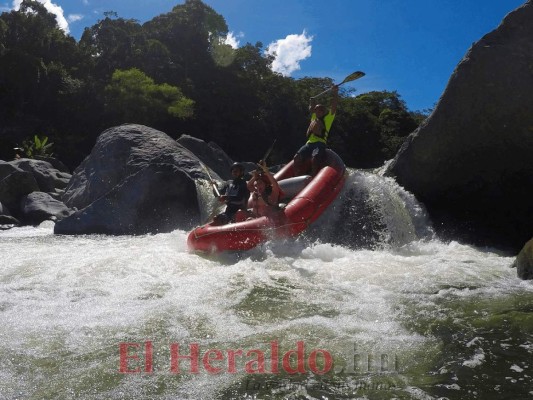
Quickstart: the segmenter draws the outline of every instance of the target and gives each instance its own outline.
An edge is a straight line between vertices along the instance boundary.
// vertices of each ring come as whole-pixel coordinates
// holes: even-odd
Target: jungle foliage
[[[250,44],[234,49],[223,42],[229,30],[224,18],[200,0],[189,0],[143,24],[135,20],[120,18],[113,12],[106,12],[103,19],[93,26],[86,28],[79,42],[59,29],[54,16],[35,0],[23,0],[19,11],[4,12],[0,16],[0,159],[12,159],[14,147],[42,132],[54,142],[54,153],[71,167],[75,167],[90,151],[98,135],[106,128],[125,123],[141,123],[161,130],[175,138],[187,134],[220,144],[235,160],[257,160],[277,137],[278,142],[270,163],[287,161],[304,142],[308,119],[308,98],[333,85],[331,78],[311,78],[295,79],[281,76],[270,69],[272,58],[265,55],[262,43]],[[408,134],[414,130],[425,117],[424,113],[409,111],[397,92],[374,92],[359,94],[344,90],[341,94],[338,114],[330,135],[332,148],[340,153],[349,166],[365,168],[376,167],[393,156]]]

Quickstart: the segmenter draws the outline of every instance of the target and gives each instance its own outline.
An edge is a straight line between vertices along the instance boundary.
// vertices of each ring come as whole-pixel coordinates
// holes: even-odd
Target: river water
[[[421,205],[392,181],[367,172],[351,171],[344,192],[306,237],[284,242],[272,242],[244,254],[201,256],[187,251],[185,231],[143,236],[55,236],[52,222],[0,232],[0,399],[481,399],[533,399],[533,284],[517,279],[515,270],[509,267],[513,259],[490,249],[481,249],[454,242],[444,242],[435,237]]]

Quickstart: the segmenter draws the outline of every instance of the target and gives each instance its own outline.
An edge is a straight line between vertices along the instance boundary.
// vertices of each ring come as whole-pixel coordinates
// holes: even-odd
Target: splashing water
[[[267,244],[244,254],[225,254],[216,259],[187,252],[185,231],[154,235],[113,237],[100,235],[54,236],[52,223],[0,231],[0,398],[125,399],[139,398],[162,399],[346,399],[529,398],[533,390],[530,383],[533,324],[531,313],[533,286],[517,279],[509,257],[453,242],[447,244],[436,239],[421,204],[390,180],[362,171],[350,171],[344,191],[306,237]],[[191,345],[199,345],[199,373],[192,373],[189,359],[180,359],[181,372],[171,369],[172,344],[179,344],[179,356],[191,354]],[[312,351],[321,349],[331,355],[333,363],[326,375],[315,373],[326,367],[325,358],[320,356],[313,372]],[[290,373],[297,365],[298,343],[304,343],[304,373]],[[272,363],[273,342],[279,347],[278,373]],[[244,351],[235,361],[235,371],[229,367],[230,351]],[[207,364],[221,369],[216,373],[207,371],[203,356],[212,349]],[[128,369],[141,372],[120,373],[121,353]],[[292,350],[289,366],[283,364],[283,355]],[[134,344],[122,355],[120,344]],[[258,356],[262,352],[265,356],[263,372]],[[153,352],[147,373],[150,346]]]
[[[211,221],[214,216],[220,212],[222,212],[223,206],[222,208],[221,204],[213,194],[213,189],[211,185],[208,180],[197,179],[195,181],[198,204],[199,204],[201,222],[204,223]]]
[[[318,240],[323,240],[355,249],[360,248],[374,248],[386,246],[397,247],[416,240],[431,240],[435,235],[428,216],[424,208],[413,195],[402,188],[391,178],[385,178],[372,173],[359,170],[349,170],[344,187],[339,196],[313,227],[308,235]]]

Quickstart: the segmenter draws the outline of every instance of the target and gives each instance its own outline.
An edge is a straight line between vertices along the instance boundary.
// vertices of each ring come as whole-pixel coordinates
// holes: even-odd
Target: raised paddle
[[[311,98],[316,98],[321,96],[333,89],[333,87],[338,87],[343,84],[349,82],[356,80],[365,76],[365,73],[361,71],[356,71],[349,75],[340,83],[329,88],[324,91],[313,97]]]
[[[266,161],[273,149],[276,143],[277,139],[274,139],[273,143],[272,144],[268,150],[266,152],[263,158],[262,157],[262,161],[266,163]]]
[[[276,143],[277,139],[274,139],[273,143],[272,144],[266,152],[261,160],[257,164],[259,168],[256,169],[257,172],[261,173],[262,169],[261,163],[264,163],[266,166],[266,161],[273,149]]]

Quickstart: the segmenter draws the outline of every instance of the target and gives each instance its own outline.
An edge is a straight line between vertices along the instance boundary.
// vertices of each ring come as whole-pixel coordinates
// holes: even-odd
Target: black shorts
[[[313,143],[307,143],[298,150],[297,155],[300,155],[303,159],[307,159],[311,158],[319,160],[325,158],[326,144],[322,142],[315,142]]]

